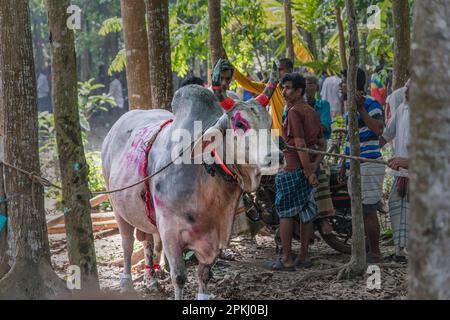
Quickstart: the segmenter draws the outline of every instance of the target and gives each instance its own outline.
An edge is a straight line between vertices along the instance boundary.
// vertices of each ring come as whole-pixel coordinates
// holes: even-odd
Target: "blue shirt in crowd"
[[[379,142],[379,137],[372,131],[367,127],[359,113],[357,113],[358,122],[359,128],[360,150],[360,157],[371,159],[376,159],[381,157],[380,147]],[[364,107],[370,116],[375,119],[382,120],[383,118],[383,111],[380,103],[376,100],[369,96],[365,99],[364,103]],[[348,155],[350,154],[350,148],[349,135],[347,132],[347,141],[345,150],[345,154]],[[345,164],[347,169],[351,168],[350,167],[350,160],[346,160]],[[346,124],[348,128],[349,119],[348,113],[346,115]]]

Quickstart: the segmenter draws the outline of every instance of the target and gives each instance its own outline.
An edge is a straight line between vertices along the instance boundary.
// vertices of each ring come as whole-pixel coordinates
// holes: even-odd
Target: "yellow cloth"
[[[281,134],[282,122],[282,116],[284,109],[284,105],[285,105],[281,87],[282,86],[278,85],[274,92],[274,93],[269,102],[271,106],[272,129],[279,129],[278,134]],[[261,94],[265,88],[265,84],[261,82],[255,82],[250,80],[239,71],[235,67],[234,72],[234,77],[238,84],[246,90],[255,94]]]

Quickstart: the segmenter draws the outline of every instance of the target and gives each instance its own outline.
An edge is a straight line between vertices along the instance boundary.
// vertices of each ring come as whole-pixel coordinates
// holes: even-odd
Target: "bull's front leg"
[[[131,260],[133,252],[134,242],[134,228],[130,225],[118,215],[116,213],[116,220],[118,224],[122,240],[122,244],[124,261],[124,270],[122,274],[120,274],[120,284],[121,292],[127,292],[134,291],[131,272]]]
[[[183,249],[181,245],[182,242],[178,234],[172,233],[169,231],[164,232],[166,233],[161,233],[161,237],[165,255],[166,255],[169,264],[172,283],[174,287],[175,295],[175,300],[183,300],[183,289],[187,279],[185,264],[183,257]]]
[[[208,282],[209,282],[213,275],[211,270],[212,264],[205,264],[199,263],[197,270],[197,274],[199,286],[198,295],[198,300],[209,300],[209,295],[207,289]]]

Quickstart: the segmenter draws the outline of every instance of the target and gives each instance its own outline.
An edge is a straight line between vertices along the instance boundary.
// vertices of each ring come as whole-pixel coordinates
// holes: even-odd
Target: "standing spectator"
[[[124,107],[123,88],[121,83],[119,79],[120,79],[120,74],[115,72],[114,76],[114,80],[110,83],[109,89],[109,93],[114,99],[117,105],[120,109],[123,109]]]
[[[408,184],[409,186],[408,174],[402,171],[398,171],[399,167],[407,168],[409,155],[408,151],[408,147],[410,139],[410,116],[408,99],[409,81],[405,85],[406,90],[405,95],[405,101],[398,107],[391,120],[386,127],[380,141],[382,147],[388,142],[395,141],[394,157],[388,161],[390,167],[395,170],[393,174],[395,178],[390,195],[389,202],[389,211],[393,234],[395,249],[395,255],[390,257],[397,262],[407,262],[406,256],[407,256],[406,250],[407,246],[409,229],[409,195]]]
[[[41,112],[48,111],[46,112],[52,113],[52,108],[50,94],[50,88],[48,80],[47,75],[43,69],[39,72],[39,75],[37,81],[37,85],[38,107],[38,111]]]
[[[385,122],[388,123],[391,118],[396,112],[397,108],[405,101],[405,97],[406,87],[403,87],[396,90],[389,95],[386,100],[385,115]]]
[[[340,85],[342,80],[336,75],[327,78],[324,80],[321,91],[321,98],[329,102],[331,110],[331,117],[333,121],[337,116],[342,116],[343,112],[342,111],[342,101],[340,95]]]
[[[313,167],[317,167],[318,156],[288,150],[284,151],[287,166],[285,170],[276,175],[276,192],[275,207],[280,218],[280,233],[282,245],[282,257],[265,265],[269,270],[294,271],[296,267],[311,267],[311,262],[308,255],[309,244],[313,230],[312,221],[315,217],[316,207],[312,197],[313,189],[318,186],[318,179]],[[304,101],[305,87],[305,78],[296,73],[285,75],[281,80],[284,96],[288,107],[282,130],[282,136],[288,146],[325,149],[319,115]],[[293,218],[299,217],[301,221],[301,247],[300,254],[296,260],[292,253]]]
[[[377,213],[378,206],[382,196],[382,191],[385,169],[384,164],[378,164],[366,162],[361,163],[361,189],[362,205],[365,229],[368,238],[369,246],[369,252],[367,256],[368,263],[381,262],[382,256],[379,246],[380,234],[380,228]],[[383,133],[384,126],[383,119],[383,111],[381,106],[376,100],[369,96],[365,96],[364,92],[366,79],[364,71],[358,67],[357,76],[357,87],[356,100],[360,147],[360,157],[371,159],[382,159],[379,138]],[[344,100],[347,100],[347,88],[346,79],[347,73],[344,69],[343,74],[342,91]],[[345,164],[341,166],[340,177],[341,181],[345,175],[346,170],[350,168],[350,161],[346,160]],[[347,144],[344,152],[349,156],[350,152],[349,133],[347,133]],[[349,121],[347,113],[346,119],[347,127]],[[350,182],[353,176],[349,176]],[[347,184],[350,188],[351,183]]]
[[[319,81],[317,77],[311,73],[306,76],[306,101],[317,113],[319,115],[323,133],[325,146],[331,135],[331,120],[330,107],[329,103],[325,100],[316,99],[317,94],[319,87]],[[330,175],[328,166],[322,161],[324,156],[319,156],[317,160],[319,165],[320,173],[318,178],[319,182],[319,186],[314,194],[314,198],[317,205],[317,213],[319,217],[327,217],[335,214],[335,212],[331,196],[329,184]],[[328,219],[322,219],[322,231],[324,234],[328,234],[332,232],[332,225]],[[319,168],[313,168],[314,172]]]

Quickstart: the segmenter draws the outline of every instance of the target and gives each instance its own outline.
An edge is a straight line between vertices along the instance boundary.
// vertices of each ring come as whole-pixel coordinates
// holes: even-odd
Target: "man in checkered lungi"
[[[313,193],[318,184],[317,175],[313,168],[317,168],[316,156],[305,153],[285,150],[286,168],[276,176],[276,190],[275,207],[280,218],[280,233],[282,245],[282,257],[274,261],[267,263],[266,267],[272,270],[294,271],[296,267],[308,267],[312,265],[308,255],[308,248],[313,229],[312,223],[316,210]],[[287,145],[324,150],[325,146],[319,116],[304,100],[305,86],[305,78],[298,74],[292,73],[284,76],[281,80],[284,96],[287,106],[286,116],[283,121],[282,136]],[[292,254],[293,217],[299,217],[301,221],[301,254],[296,257]]]

